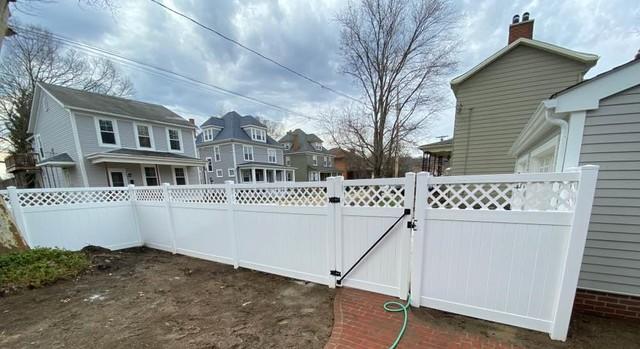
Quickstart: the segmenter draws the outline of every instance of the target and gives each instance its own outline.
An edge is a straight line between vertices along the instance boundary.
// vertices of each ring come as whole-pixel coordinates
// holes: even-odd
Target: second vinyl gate
[[[206,185],[114,188],[89,188],[8,190],[0,193],[10,205],[14,216],[29,245],[78,249],[91,244],[115,249],[144,245],[172,252],[328,285],[352,287],[405,299],[410,292],[413,306],[424,306],[550,333],[553,339],[565,339],[583,253],[598,167],[586,166],[566,173],[431,177],[427,173],[409,174],[402,178],[347,180],[337,177],[324,182]]]

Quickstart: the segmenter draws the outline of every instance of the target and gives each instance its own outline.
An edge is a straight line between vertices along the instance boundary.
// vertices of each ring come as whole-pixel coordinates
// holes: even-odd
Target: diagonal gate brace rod
[[[330,274],[336,276],[341,276],[336,282],[337,285],[341,285],[342,282],[353,269],[373,250],[393,229],[404,217],[411,214],[411,209],[405,209],[402,215],[386,230],[384,234],[382,234],[375,243],[371,246],[369,248],[343,275],[337,271],[331,271]]]

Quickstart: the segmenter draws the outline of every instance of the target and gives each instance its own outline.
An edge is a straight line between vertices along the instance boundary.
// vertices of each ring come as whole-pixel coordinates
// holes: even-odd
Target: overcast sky
[[[314,115],[320,110],[346,102],[341,97],[326,91],[210,33],[146,0],[124,1],[114,15],[108,10],[79,6],[77,0],[61,0],[42,4],[28,12],[14,11],[14,17],[24,24],[36,24],[57,34],[193,77],[308,115]],[[630,60],[640,47],[640,0],[513,1],[509,0],[463,0],[454,3],[462,21],[459,30],[462,41],[459,57],[460,65],[452,78],[463,73],[507,44],[507,31],[512,15],[528,11],[535,20],[534,38],[572,49],[597,54],[602,58],[587,76],[594,75]],[[329,86],[354,96],[359,95],[351,80],[340,74],[339,26],[333,18],[346,6],[343,0],[309,1],[287,0],[190,1],[164,0],[164,4],[187,14],[258,51]],[[258,115],[284,122],[287,127],[300,127],[308,131],[316,131],[311,120],[239,98],[215,92],[196,85],[176,81],[123,66],[135,86],[135,99],[164,105],[186,117],[195,117],[200,123],[207,117],[235,110],[242,114]],[[440,135],[453,135],[454,103],[453,93],[446,89],[450,105],[424,134],[425,143]]]

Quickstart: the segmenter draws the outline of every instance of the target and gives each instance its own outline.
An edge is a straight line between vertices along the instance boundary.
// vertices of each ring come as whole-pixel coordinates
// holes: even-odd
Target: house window
[[[101,145],[111,146],[118,145],[118,139],[117,126],[115,120],[107,119],[96,119],[96,121],[98,128],[100,144]]]
[[[324,167],[329,167],[329,165],[328,156],[324,156]]]
[[[187,181],[186,172],[185,168],[181,167],[177,167],[175,168],[174,169],[174,174],[175,184],[178,185],[184,185],[188,184]]]
[[[245,161],[253,161],[254,159],[253,146],[251,146],[243,145],[243,156]]]
[[[266,142],[266,131],[261,129],[253,128],[251,128],[250,131],[252,140],[262,142]]]
[[[136,131],[136,135],[139,149],[140,148],[154,149],[153,142],[153,137],[152,132],[150,126],[137,124],[135,129]]]
[[[284,143],[284,147],[286,150],[290,150],[291,148],[291,143]]]
[[[317,150],[322,150],[322,144],[318,142],[314,143],[313,142],[313,147]]]
[[[286,166],[290,166],[291,164],[291,160],[289,156],[286,156],[285,158],[285,162]]]
[[[229,168],[228,171],[228,176],[231,177],[235,177],[235,169],[233,168]]]
[[[221,169],[216,169],[216,176],[219,177],[223,177],[223,170]]]
[[[247,169],[242,170],[241,168],[241,172],[242,182],[252,182],[252,175],[251,170]]]
[[[273,163],[277,163],[277,155],[276,150],[272,149],[268,149],[268,162]]]
[[[145,185],[150,186],[155,186],[159,185],[159,182],[157,174],[156,169],[155,167],[149,167],[145,166],[143,168],[145,183]]]
[[[309,172],[309,181],[319,181],[319,177],[318,172],[314,171],[310,171],[312,172]]]
[[[213,172],[213,165],[212,158],[210,157],[206,157],[207,171],[209,172]]]
[[[182,151],[181,140],[181,134],[180,130],[176,129],[167,129],[167,133],[169,146],[169,150],[171,151],[175,151],[179,152]]]
[[[208,128],[203,130],[203,141],[207,142],[208,141],[212,141],[214,137],[214,129],[212,128]]]
[[[286,171],[286,181],[290,182],[293,181],[293,172],[291,171]]]
[[[221,157],[220,148],[219,146],[214,146],[214,158],[216,162],[217,162],[221,161]]]
[[[315,166],[319,165],[318,164],[318,159],[317,155],[313,155],[312,158],[312,164]]]

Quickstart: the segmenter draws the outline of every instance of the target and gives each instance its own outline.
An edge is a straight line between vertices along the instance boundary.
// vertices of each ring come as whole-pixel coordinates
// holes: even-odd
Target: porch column
[[[277,182],[276,171],[275,169],[272,169],[273,181],[274,183]]]
[[[256,181],[256,175],[255,168],[251,168],[252,178],[252,182],[255,183]]]
[[[263,182],[265,182],[266,184],[267,180],[267,172],[265,168],[262,169],[263,173]]]
[[[296,169],[292,170],[292,180],[290,181],[294,182],[295,180],[295,170]]]

